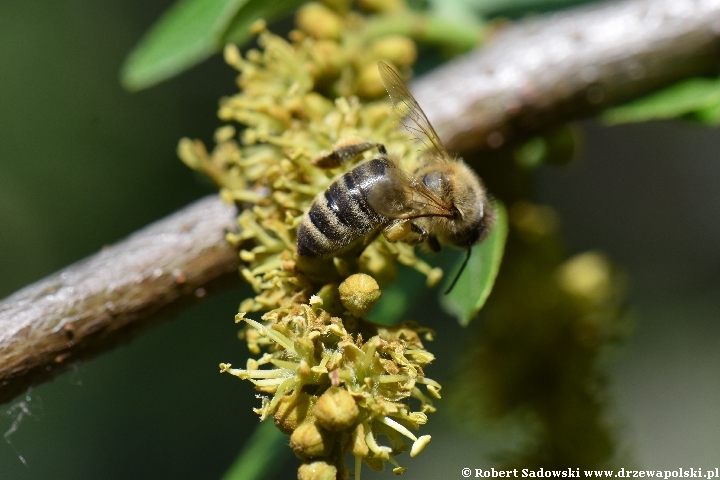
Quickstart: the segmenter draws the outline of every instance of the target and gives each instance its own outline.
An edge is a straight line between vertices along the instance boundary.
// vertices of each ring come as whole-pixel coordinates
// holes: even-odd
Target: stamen
[[[273,257],[268,257],[263,264],[252,270],[251,272],[253,276],[257,276],[275,270],[280,269],[282,263],[279,257],[277,255]]]
[[[257,386],[264,387],[272,386],[276,385],[280,385],[286,380],[284,379],[276,379],[256,380],[251,378],[247,378],[247,381],[248,380]]]
[[[392,450],[390,447],[382,446],[378,445],[372,433],[372,431],[369,427],[366,427],[367,433],[365,437],[365,440],[368,447],[376,456],[380,458],[384,461],[388,461],[390,457]]]
[[[274,341],[283,347],[290,352],[297,354],[294,349],[293,342],[286,337],[280,333],[264,326],[258,322],[251,319],[242,318],[243,320],[254,327],[262,334],[266,336]]]
[[[402,467],[392,456],[389,458],[389,462],[393,464],[396,468],[395,467],[392,471],[395,475],[399,475],[403,473],[407,470],[407,467]]]
[[[274,412],[277,405],[280,400],[285,394],[287,392],[293,389],[296,385],[294,378],[289,378],[282,382],[278,387],[272,400],[268,406],[267,410],[265,410],[264,415],[260,420],[265,420],[268,414]]]
[[[280,368],[281,368],[293,371],[297,370],[299,363],[298,363],[276,359],[274,359],[274,358],[270,360],[271,363]]]
[[[378,418],[380,422],[390,427],[409,438],[414,441],[418,440],[407,428],[395,421],[386,416],[382,416]]]
[[[431,435],[425,435],[418,438],[414,443],[411,449],[410,456],[414,457],[420,453],[429,442],[431,439]]]
[[[379,337],[374,337],[369,340],[366,344],[367,349],[364,360],[363,365],[366,370],[369,369],[373,361],[376,350],[379,345]]]
[[[435,398],[440,399],[441,397],[439,393],[442,387],[439,383],[429,378],[425,377],[421,377],[416,379],[417,383],[425,384],[428,390]]]
[[[288,372],[285,372],[280,369],[272,369],[270,370],[245,370],[245,376],[255,378],[277,378],[288,377]]]

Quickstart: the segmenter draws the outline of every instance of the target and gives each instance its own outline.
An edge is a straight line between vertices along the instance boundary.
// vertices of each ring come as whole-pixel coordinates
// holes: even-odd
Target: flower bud
[[[339,387],[330,387],[319,399],[314,409],[314,413],[318,424],[330,431],[341,431],[350,428],[355,422],[359,414],[359,410],[353,397],[346,389]]]
[[[372,62],[365,65],[360,71],[358,76],[356,88],[359,95],[368,99],[375,99],[384,97],[387,94],[384,86],[376,63]]]
[[[330,40],[317,40],[311,51],[312,58],[316,61],[318,71],[316,73],[318,77],[326,76],[330,77],[339,75],[343,65],[342,52],[337,42]]]
[[[335,480],[337,477],[337,468],[323,461],[316,461],[309,463],[305,463],[300,466],[298,470],[298,480]]]
[[[330,454],[333,446],[333,435],[318,426],[313,422],[306,422],[297,427],[290,437],[290,445],[294,452],[299,458],[308,459],[326,456]]]
[[[379,286],[375,279],[368,275],[360,273],[349,276],[339,287],[340,298],[344,307],[348,309],[352,315],[359,318],[369,313],[381,295]]]
[[[587,252],[573,256],[558,267],[558,282],[561,289],[579,299],[594,303],[599,303],[606,300],[610,296],[612,285],[611,265],[603,255],[597,252]]]
[[[343,31],[343,25],[340,17],[327,7],[321,4],[312,2],[305,5],[297,11],[295,22],[300,29],[313,37],[320,39],[338,39]]]
[[[412,65],[417,58],[417,48],[413,40],[403,35],[389,35],[374,41],[371,47],[373,54],[377,57],[388,61],[398,67],[406,67]]]
[[[534,243],[552,234],[557,231],[559,223],[558,214],[551,208],[546,206],[538,205],[525,201],[519,201],[514,203],[510,209],[510,222],[520,235],[522,240],[529,244]]]
[[[333,108],[333,103],[315,92],[308,92],[303,98],[304,114],[311,118],[321,118],[328,114]]]
[[[306,421],[310,412],[312,412],[313,403],[313,397],[306,393],[301,393],[297,395],[286,395],[281,398],[274,413],[274,421],[276,426],[284,433],[289,435],[301,424]]]

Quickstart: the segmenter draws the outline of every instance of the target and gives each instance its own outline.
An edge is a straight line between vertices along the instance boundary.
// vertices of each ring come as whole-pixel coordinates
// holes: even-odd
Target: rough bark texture
[[[642,95],[686,77],[718,72],[720,65],[720,0],[633,0],[621,2],[606,2],[521,22],[501,32],[483,48],[449,63],[414,83],[413,93],[450,151],[465,151],[481,148],[496,148],[511,140],[528,136],[574,119],[590,116],[608,107]]]
[[[10,400],[30,386],[52,378],[78,360],[88,359],[135,335],[142,329],[187,301],[202,298],[223,281],[238,282],[238,255],[224,239],[224,231],[236,227],[236,209],[223,203],[214,195],[203,199],[168,217],[150,225],[130,237],[17,292],[0,303],[0,403]]]
[[[716,71],[720,62],[720,0],[632,0],[604,3],[523,22],[501,32],[489,45],[438,69],[412,85],[418,100],[451,152],[499,146],[509,140],[533,134],[575,118],[591,115],[606,107],[640,95],[685,77]],[[21,290],[0,303],[0,402],[8,401],[31,385],[50,379],[78,360],[88,359],[137,334],[163,314],[183,306],[185,302],[202,297],[221,280],[237,278],[238,256],[224,241],[224,230],[236,226],[234,209],[221,203],[217,197],[206,198],[89,258]]]

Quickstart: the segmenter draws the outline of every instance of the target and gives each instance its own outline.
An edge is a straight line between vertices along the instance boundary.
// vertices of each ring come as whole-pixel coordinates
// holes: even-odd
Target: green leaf
[[[692,113],[689,117],[690,118],[699,122],[710,125],[716,125],[720,124],[720,101],[719,103],[708,108],[705,108]]]
[[[248,440],[240,455],[222,478],[222,480],[259,480],[265,478],[274,478],[273,473],[282,466],[289,456],[291,451],[287,446],[288,437],[277,428],[272,421],[265,421],[258,426]]]
[[[451,292],[441,297],[440,302],[443,308],[449,313],[457,318],[461,325],[467,326],[483,306],[491,291],[501,263],[508,232],[508,221],[506,209],[502,203],[496,202],[495,206],[497,215],[496,225],[486,239],[472,248],[471,256],[464,271]],[[455,270],[460,268],[461,260]]]
[[[168,10],[146,34],[126,59],[121,71],[121,81],[124,87],[132,91],[144,89],[174,76],[201,62],[220,50],[225,43],[232,42],[239,44],[245,43],[250,37],[249,27],[255,21],[261,18],[271,21],[288,13],[303,2],[299,0],[181,0]]]
[[[683,81],[664,89],[628,103],[608,109],[602,113],[600,118],[607,124],[617,124],[633,122],[668,119],[686,116],[705,111],[712,112],[720,105],[720,78],[703,78],[699,77]],[[696,119],[703,121],[702,115],[697,115]]]
[[[121,82],[128,90],[139,90],[153,85],[171,77],[187,69],[212,55],[219,47],[219,41],[229,24],[247,0],[180,0],[164,13],[160,19],[146,34],[126,59],[121,71]]]

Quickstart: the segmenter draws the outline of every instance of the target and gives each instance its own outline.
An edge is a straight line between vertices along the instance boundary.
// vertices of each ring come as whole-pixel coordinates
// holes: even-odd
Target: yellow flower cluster
[[[424,376],[423,368],[434,359],[433,355],[424,350],[415,325],[409,324],[391,328],[379,326],[349,315],[345,319],[333,317],[321,307],[335,300],[312,296],[309,303],[293,306],[287,314],[265,325],[238,314],[237,321],[245,321],[254,328],[247,332],[249,345],[255,350],[270,345],[270,351],[257,360],[249,359],[245,369],[234,369],[228,364],[221,364],[221,370],[253,382],[258,390],[269,394],[256,412],[264,419],[273,415],[276,424],[283,432],[291,434],[290,443],[297,456],[313,465],[313,471],[323,468],[340,474],[339,478],[345,478],[344,459],[348,451],[356,458],[355,475],[359,478],[361,461],[376,470],[382,470],[385,462],[393,463],[396,474],[404,472],[393,456],[408,450],[415,457],[431,438],[427,436],[416,437],[411,431],[428,421],[425,413],[435,411],[430,400],[418,387],[423,384],[431,396],[439,398],[440,384]],[[411,411],[405,400],[411,397],[419,400],[420,411]],[[385,435],[391,446],[381,445],[377,435]],[[355,276],[351,276],[340,287],[352,282]],[[412,441],[412,448],[403,441],[403,437]],[[263,318],[274,317],[277,313],[269,312]]]
[[[393,457],[409,448],[411,457],[423,449],[430,436],[417,437],[410,431],[427,422],[426,413],[434,410],[428,397],[417,387],[423,384],[431,396],[439,397],[440,385],[424,376],[423,369],[434,357],[423,348],[419,334],[431,339],[431,332],[409,323],[395,328],[380,327],[363,319],[380,296],[380,287],[395,280],[397,261],[426,275],[429,286],[437,283],[443,273],[417,258],[411,245],[388,243],[382,236],[371,243],[358,258],[306,261],[296,256],[296,229],[315,196],[352,165],[322,170],[313,161],[354,138],[384,144],[392,157],[411,171],[420,149],[401,127],[384,93],[376,65],[378,60],[390,62],[403,72],[415,59],[415,45],[409,38],[393,35],[377,37],[364,33],[365,18],[349,10],[312,3],[299,10],[289,42],[267,31],[262,23],[254,25],[259,47],[243,55],[232,45],[225,48],[225,61],[238,70],[239,93],[221,100],[219,118],[245,127],[239,132],[231,123],[216,130],[216,146],[209,153],[201,141],[182,139],[177,150],[185,164],[208,175],[220,188],[222,198],[239,206],[239,233],[229,233],[227,239],[238,249],[244,265],[240,272],[257,294],[242,302],[237,320],[248,323],[244,336],[252,353],[261,357],[248,360],[245,370],[221,363],[221,370],[251,381],[265,396],[257,413],[264,419],[272,416],[279,429],[291,435],[291,447],[304,462],[299,472],[299,479],[348,478],[344,459],[349,452],[355,457],[355,477],[359,479],[361,462],[381,471],[386,461],[394,465],[396,474],[404,471]],[[244,317],[249,312],[263,312],[261,322]],[[419,411],[411,411],[409,398],[418,400]],[[379,434],[386,438],[390,446],[381,445]],[[402,438],[411,440],[411,448]]]

